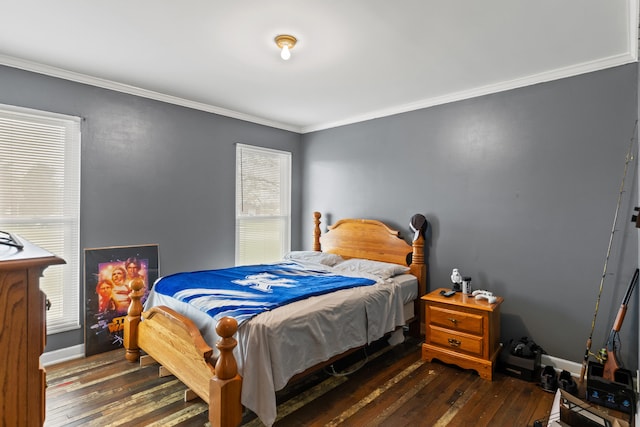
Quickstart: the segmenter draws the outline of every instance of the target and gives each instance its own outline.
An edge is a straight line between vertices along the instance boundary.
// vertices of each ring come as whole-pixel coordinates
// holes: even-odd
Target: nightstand
[[[425,342],[422,346],[422,359],[430,362],[434,359],[453,364],[463,368],[476,370],[481,377],[488,380],[492,380],[493,371],[501,347],[500,342],[500,306],[503,301],[503,297],[497,297],[497,301],[491,305],[486,299],[476,300],[473,296],[463,294],[459,292],[449,298],[440,294],[440,290],[450,290],[442,288],[423,296],[422,299],[425,303],[425,319],[426,325]]]

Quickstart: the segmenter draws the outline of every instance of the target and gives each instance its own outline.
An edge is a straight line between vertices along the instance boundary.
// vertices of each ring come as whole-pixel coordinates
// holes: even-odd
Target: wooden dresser
[[[422,297],[425,303],[425,318],[426,322],[425,341],[422,347],[422,359],[431,362],[434,358],[443,362],[457,365],[463,368],[476,370],[481,377],[488,380],[492,380],[493,371],[500,349],[500,308],[503,298],[499,297],[495,303],[491,304],[484,299],[476,300],[472,295],[468,296],[459,292],[449,298],[440,294],[442,289],[438,289]]]
[[[46,341],[46,320],[45,313],[46,297],[39,287],[39,280],[45,268],[53,264],[64,264],[63,260],[19,237],[20,242],[25,246],[21,249],[0,244],[0,347],[2,354],[0,358],[0,426],[42,426],[45,418],[45,388],[46,384],[45,371],[40,362],[40,355],[43,353]]]

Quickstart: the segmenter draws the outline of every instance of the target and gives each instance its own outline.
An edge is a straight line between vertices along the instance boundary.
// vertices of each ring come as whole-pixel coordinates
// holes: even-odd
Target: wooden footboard
[[[216,345],[220,352],[216,361],[213,357],[213,349],[208,346],[191,320],[164,306],[154,307],[143,313],[141,301],[144,283],[132,283],[131,303],[125,323],[124,342],[127,361],[137,361],[142,350],[173,374],[209,405],[209,420],[212,426],[238,426],[242,419],[242,406],[240,402],[241,378],[237,372],[237,365],[232,352],[237,343],[233,336],[237,330],[237,323],[234,319],[226,317],[217,322],[216,331],[221,339]]]

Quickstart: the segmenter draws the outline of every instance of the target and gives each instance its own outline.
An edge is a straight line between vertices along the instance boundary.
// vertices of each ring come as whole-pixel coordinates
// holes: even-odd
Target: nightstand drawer
[[[483,335],[483,316],[458,310],[452,310],[436,306],[427,306],[426,320],[429,324],[441,326],[447,328],[479,335]]]
[[[452,350],[459,351],[478,356],[482,356],[483,352],[483,340],[481,336],[475,336],[463,334],[458,334],[451,330],[432,325],[428,325],[429,330],[428,333],[430,336],[430,343],[439,346],[452,349]]]

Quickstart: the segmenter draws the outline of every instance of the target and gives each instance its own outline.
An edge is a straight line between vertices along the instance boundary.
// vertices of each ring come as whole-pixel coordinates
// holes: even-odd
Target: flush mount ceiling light
[[[281,57],[283,60],[287,60],[291,57],[290,51],[296,44],[297,40],[294,36],[288,35],[279,35],[275,37],[275,42],[281,50]]]

